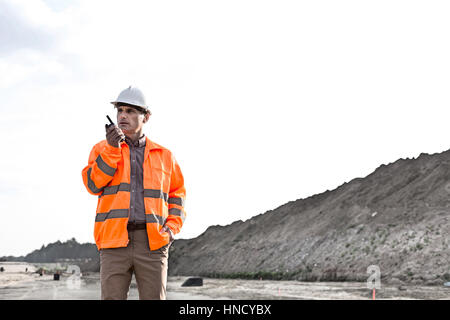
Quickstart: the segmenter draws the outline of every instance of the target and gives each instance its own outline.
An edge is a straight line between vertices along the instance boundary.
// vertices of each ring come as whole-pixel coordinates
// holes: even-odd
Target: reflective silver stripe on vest
[[[92,168],[89,168],[87,172],[87,176],[88,188],[94,193],[99,193],[104,189],[102,188],[97,188],[94,182],[91,178],[91,174]]]
[[[114,185],[102,188],[103,192],[99,197],[106,195],[109,195],[116,194],[120,191],[123,191],[130,192],[130,184],[128,183],[121,183],[118,185]],[[161,191],[162,190],[150,189],[144,189],[144,197],[157,198],[161,198],[165,201],[167,202],[168,198],[168,194]]]
[[[185,217],[185,213],[181,210],[177,208],[172,208],[170,209],[169,210],[169,215],[180,216],[182,220],[183,224],[184,223]]]
[[[168,199],[168,203],[170,204],[174,204],[184,207],[184,200],[183,198],[175,197],[171,197]]]
[[[116,169],[110,166],[104,161],[100,155],[98,155],[97,159],[96,157],[96,162],[98,166],[99,169],[107,175],[112,176],[114,176]]]
[[[165,219],[161,216],[153,214],[146,214],[146,223],[159,223],[160,225],[164,225],[165,223]]]
[[[115,185],[109,186],[104,188],[104,191],[102,195],[108,195],[115,194],[120,191],[125,191],[129,192],[130,190],[130,184],[126,183],[120,183],[119,185]]]
[[[108,212],[104,213],[97,213],[95,221],[97,222],[101,222],[107,220],[105,219],[123,218],[127,218],[128,216],[128,209],[113,209]]]
[[[144,197],[157,198],[162,198],[166,203],[168,200],[168,194],[160,190],[152,189],[144,189]]]

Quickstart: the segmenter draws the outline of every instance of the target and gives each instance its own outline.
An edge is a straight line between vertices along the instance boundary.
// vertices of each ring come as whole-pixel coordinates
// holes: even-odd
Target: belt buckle
[[[127,227],[128,230],[131,231],[132,231],[136,230],[137,225],[136,222],[128,222]]]

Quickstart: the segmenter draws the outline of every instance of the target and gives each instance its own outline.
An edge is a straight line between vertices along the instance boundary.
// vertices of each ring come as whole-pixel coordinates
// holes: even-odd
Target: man
[[[133,272],[136,279],[140,299],[166,299],[166,289],[169,247],[173,240],[173,236],[179,232],[184,222],[185,216],[184,206],[185,198],[185,191],[183,175],[177,162],[169,150],[155,143],[143,134],[143,125],[149,121],[151,113],[146,104],[144,94],[137,87],[130,87],[121,92],[113,104],[117,110],[117,125],[106,125],[106,139],[96,144],[90,154],[88,164],[82,171],[83,181],[89,193],[99,196],[94,231],[95,241],[100,254],[101,299],[127,299],[128,292]]]

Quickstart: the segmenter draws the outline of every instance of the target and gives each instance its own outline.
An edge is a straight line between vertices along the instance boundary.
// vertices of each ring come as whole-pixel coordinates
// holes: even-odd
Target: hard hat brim
[[[144,107],[128,103],[119,101],[114,101],[109,103],[113,104],[116,108],[118,104],[135,108],[143,112],[149,112],[150,114],[150,111],[148,107]]]

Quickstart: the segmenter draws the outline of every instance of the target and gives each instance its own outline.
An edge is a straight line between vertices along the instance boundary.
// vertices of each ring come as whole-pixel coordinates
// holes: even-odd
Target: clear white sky
[[[93,145],[104,137],[105,114],[116,115],[110,103],[127,86],[136,85],[144,91],[154,114],[144,131],[154,141],[173,151],[184,173],[187,191],[187,219],[179,238],[194,238],[211,225],[225,225],[240,219],[244,220],[290,201],[332,189],[354,178],[368,175],[381,165],[403,158],[444,151],[450,148],[449,130],[450,122],[450,3],[446,1],[244,1],[118,1],[0,0],[0,133],[1,139],[0,176],[0,255],[22,255],[51,242],[75,237],[80,242],[92,242],[97,197],[89,195],[83,186],[81,173]]]

